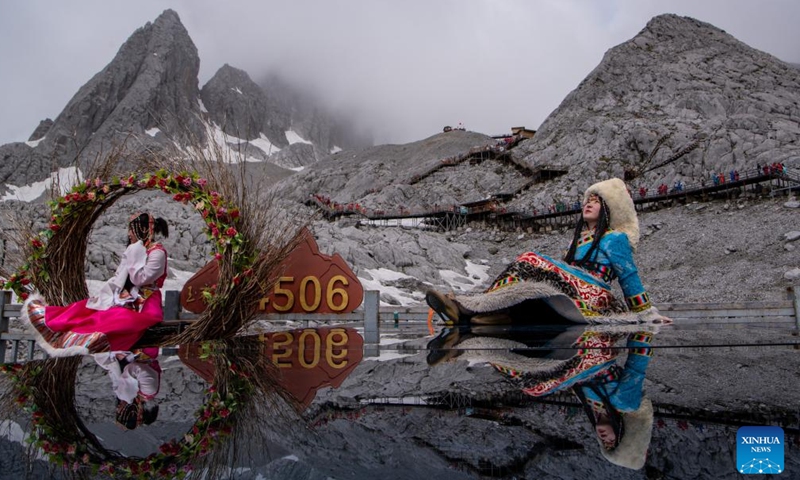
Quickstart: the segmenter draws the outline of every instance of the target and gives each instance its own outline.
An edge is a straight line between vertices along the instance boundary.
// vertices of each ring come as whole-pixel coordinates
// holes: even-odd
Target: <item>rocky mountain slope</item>
[[[275,186],[281,197],[300,203],[314,193],[341,204],[354,204],[375,211],[426,210],[483,199],[501,193],[516,192],[512,199],[498,207],[526,212],[543,211],[556,202],[574,202],[589,184],[611,176],[628,177],[631,189],[681,182],[698,185],[712,173],[752,170],[767,163],[781,162],[791,169],[800,166],[798,135],[800,131],[800,86],[795,68],[765,53],[752,49],[714,26],[689,18],[666,14],[652,19],[636,37],[608,51],[604,59],[546,120],[535,136],[509,151],[511,158],[491,158],[443,166],[455,151],[437,146],[451,145],[465,154],[467,146],[493,145],[495,140],[468,132],[448,132],[402,146],[381,146],[359,152],[343,152]],[[646,235],[637,257],[645,280],[659,302],[782,298],[786,272],[799,266],[793,243],[783,240],[785,234],[800,230],[797,213],[782,191],[776,198],[750,192],[718,203],[679,206],[640,215]],[[342,253],[366,277],[379,278],[383,267],[409,276],[387,282],[401,290],[383,295],[388,302],[419,301],[404,285],[424,289],[423,282],[454,289],[480,288],[518,253],[529,248],[559,257],[569,241],[569,232],[557,231],[547,235],[501,231],[495,226],[469,225],[451,232],[434,233],[418,229],[359,226],[354,219],[341,219],[338,223],[318,222],[315,230],[325,248]],[[314,212],[294,203],[289,207],[305,217]],[[487,266],[468,271],[469,264]]]
[[[201,89],[198,85],[199,57],[195,46],[175,10],[166,10],[154,21],[137,30],[122,46],[112,61],[83,86],[55,119],[42,121],[27,141],[0,146],[0,183],[21,186],[43,180],[56,168],[77,166],[84,171],[99,156],[123,147],[128,159],[152,149],[205,145],[210,141],[229,148],[244,159],[260,161],[284,149],[273,164],[288,168],[300,167],[312,163],[337,149],[371,145],[370,139],[354,134],[346,121],[339,121],[321,107],[277,79],[270,89],[256,85],[245,72],[226,65]],[[136,168],[128,162],[125,168]]]
[[[461,203],[476,198],[476,192],[466,186],[462,189],[447,189],[446,185],[423,182],[413,184],[413,177],[437,167],[442,159],[459,155],[472,148],[495,143],[489,136],[472,132],[455,131],[436,135],[420,141],[402,145],[382,145],[367,149],[337,153],[310,168],[291,177],[276,185],[274,190],[283,198],[297,202],[304,202],[313,194],[321,194],[338,203],[358,202],[370,208],[391,208],[404,205],[409,207],[435,204],[448,205]]]
[[[595,179],[624,176],[627,170],[634,184],[655,185],[663,182],[670,186],[677,180],[697,184],[712,173],[753,168],[759,163],[785,162],[787,166],[800,166],[800,80],[794,67],[770,55],[752,48],[712,25],[691,18],[674,15],[662,15],[652,19],[638,35],[608,51],[601,62],[542,124],[534,139],[523,142],[514,153],[515,158],[532,168],[545,166],[566,168],[568,174],[544,188],[519,197],[518,203],[547,204],[553,196],[560,193],[572,198]]]
[[[137,30],[122,46],[114,59],[83,86],[68,103],[45,132],[43,127],[37,129],[38,137],[27,144],[11,144],[0,147],[0,156],[4,157],[0,169],[0,179],[4,183],[19,185],[29,184],[47,177],[53,166],[68,167],[76,164],[84,169],[97,155],[123,144],[134,152],[157,147],[156,132],[160,131],[179,141],[187,142],[195,138],[205,139],[205,129],[198,102],[199,90],[196,82],[200,64],[196,48],[175,12],[168,9],[153,22]],[[24,170],[17,167],[24,162],[31,167]]]

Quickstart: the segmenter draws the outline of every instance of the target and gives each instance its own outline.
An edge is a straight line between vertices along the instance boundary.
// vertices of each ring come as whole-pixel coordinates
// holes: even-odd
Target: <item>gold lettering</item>
[[[316,367],[319,362],[321,342],[319,335],[314,329],[307,329],[302,332],[298,339],[299,348],[298,357],[300,365],[304,368],[309,369]],[[313,340],[313,346],[308,348],[305,341],[309,335]],[[309,363],[306,359],[306,352],[310,350],[312,353],[312,359]]]
[[[313,276],[308,276],[303,278],[300,284],[300,289],[298,293],[301,307],[306,312],[312,312],[318,309],[321,302],[321,286],[319,280]],[[308,283],[312,283],[314,287],[314,299],[311,305],[307,304],[306,300]]]
[[[326,300],[328,306],[332,311],[337,312],[344,310],[347,306],[349,302],[348,292],[343,288],[334,288],[336,281],[341,282],[343,286],[347,286],[349,284],[347,279],[342,275],[337,275],[332,277],[327,286]],[[341,296],[341,301],[338,305],[334,303],[334,297],[337,293]]]
[[[326,360],[329,366],[336,369],[344,368],[348,362],[346,359],[348,353],[348,349],[342,347],[346,347],[349,340],[347,333],[343,328],[336,328],[331,330],[326,339]],[[333,348],[337,348],[339,352],[335,353]],[[339,339],[335,341],[334,336]],[[341,360],[341,362],[336,362]]]
[[[269,298],[270,297],[266,296],[264,298],[263,296],[259,302],[259,310],[261,311],[265,311],[269,302]]]
[[[279,332],[274,334],[272,338],[273,342],[273,352],[272,359],[273,363],[280,368],[291,368],[291,361],[284,361],[292,355],[293,351],[290,347],[294,339],[293,335],[288,332]],[[285,336],[284,340],[281,341],[277,340],[279,336]],[[282,349],[281,353],[277,352]]]
[[[288,299],[284,305],[278,305],[277,302],[273,303],[274,309],[279,312],[285,312],[291,310],[294,305],[294,296],[293,292],[289,289],[282,288],[281,285],[282,282],[293,282],[294,278],[292,277],[280,277],[278,281],[275,286],[274,291],[275,296],[282,295]]]

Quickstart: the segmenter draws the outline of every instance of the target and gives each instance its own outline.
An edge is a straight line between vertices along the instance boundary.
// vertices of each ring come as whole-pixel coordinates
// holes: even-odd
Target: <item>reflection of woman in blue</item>
[[[602,454],[612,463],[629,468],[638,469],[643,467],[651,436],[653,417],[652,405],[649,399],[643,397],[643,389],[646,370],[652,354],[650,347],[652,335],[646,332],[637,332],[627,337],[628,355],[623,368],[613,365],[606,371],[592,379],[572,388],[579,399],[597,435]]]
[[[490,364],[524,392],[537,397],[571,389],[580,401],[594,429],[604,457],[614,464],[637,470],[643,466],[651,435],[653,416],[652,404],[643,394],[644,379],[651,356],[652,333],[644,330],[655,327],[620,325],[614,326],[568,328],[547,346],[561,343],[560,338],[571,338],[574,342],[571,349],[545,351],[546,355],[540,357],[541,350],[532,350],[536,345],[538,332],[516,331],[514,336],[525,338],[518,340],[503,338],[506,331],[493,326],[480,326],[472,328],[458,345],[462,358],[472,362],[485,362]],[[624,364],[617,362],[620,349],[605,349],[626,337],[627,355]],[[572,355],[565,359],[558,354],[566,351]]]

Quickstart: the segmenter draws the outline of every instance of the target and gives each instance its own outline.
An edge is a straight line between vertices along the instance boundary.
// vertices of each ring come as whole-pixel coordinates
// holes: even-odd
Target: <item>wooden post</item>
[[[181,307],[180,306],[180,292],[172,290],[165,291],[165,304],[163,314],[164,320],[177,320],[179,319]]]
[[[4,333],[8,333],[9,321],[5,311],[5,306],[11,302],[11,291],[2,291],[0,294],[0,334]],[[5,363],[5,358],[7,346],[6,341],[0,339],[0,363]],[[17,359],[13,359],[14,363]]]
[[[364,357],[379,356],[380,331],[379,330],[379,292],[374,290],[365,291],[364,306]]]

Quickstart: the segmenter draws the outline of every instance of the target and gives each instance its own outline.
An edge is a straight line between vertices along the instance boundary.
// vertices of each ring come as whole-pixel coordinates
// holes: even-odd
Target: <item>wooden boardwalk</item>
[[[331,219],[350,215],[374,225],[389,226],[391,221],[401,224],[405,221],[412,226],[427,225],[431,227],[450,230],[476,222],[485,222],[509,229],[532,228],[537,231],[551,227],[575,226],[581,211],[580,203],[567,204],[559,203],[552,205],[550,211],[540,212],[534,209],[510,209],[503,205],[522,189],[518,189],[514,192],[500,192],[487,198],[455,205],[410,209],[398,206],[392,209],[367,209],[357,203],[337,204],[332,205],[323,201],[320,196],[312,196],[307,203],[320,209],[326,218]],[[658,193],[658,189],[648,189],[643,195],[636,191],[630,192],[637,210],[662,208],[677,203],[689,203],[693,201],[705,201],[718,198],[730,198],[750,188],[752,192],[794,190],[800,189],[800,171],[796,169],[784,169],[780,171],[766,171],[758,168],[737,173],[733,180],[728,176],[717,182],[683,184],[678,188],[673,187],[665,193]],[[522,186],[527,189],[540,180],[533,179]]]

